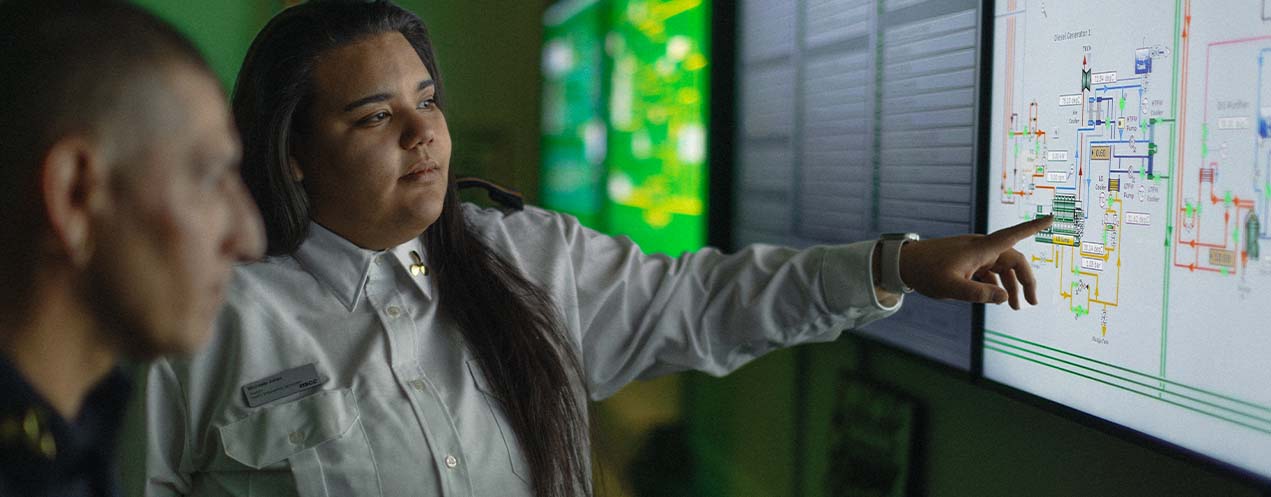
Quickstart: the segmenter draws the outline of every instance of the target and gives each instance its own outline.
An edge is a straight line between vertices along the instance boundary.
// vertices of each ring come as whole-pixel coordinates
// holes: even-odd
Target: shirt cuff
[[[822,260],[822,290],[828,305],[834,312],[846,312],[851,309],[870,308],[888,312],[897,310],[903,304],[904,296],[900,296],[894,305],[885,306],[879,300],[873,280],[872,269],[872,258],[877,240],[868,240],[845,245],[826,247],[826,252]]]

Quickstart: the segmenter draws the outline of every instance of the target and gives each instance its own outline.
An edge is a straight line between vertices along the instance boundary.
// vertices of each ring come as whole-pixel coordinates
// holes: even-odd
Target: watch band
[[[880,267],[882,288],[893,293],[910,293],[914,290],[903,282],[900,272],[900,256],[903,245],[911,241],[917,241],[920,237],[915,233],[885,233],[880,238],[881,247],[880,252],[881,256]]]

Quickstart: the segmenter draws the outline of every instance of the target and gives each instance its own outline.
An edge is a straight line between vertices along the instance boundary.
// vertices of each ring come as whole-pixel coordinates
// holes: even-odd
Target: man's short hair
[[[170,25],[138,7],[119,1],[91,0],[0,0],[0,225],[6,233],[0,241],[0,287],[23,289],[29,282],[31,261],[37,256],[36,233],[45,225],[38,171],[39,163],[49,147],[69,135],[81,134],[105,140],[127,136],[133,123],[112,118],[144,104],[125,97],[132,86],[159,77],[161,71],[177,62],[211,71],[194,45]]]

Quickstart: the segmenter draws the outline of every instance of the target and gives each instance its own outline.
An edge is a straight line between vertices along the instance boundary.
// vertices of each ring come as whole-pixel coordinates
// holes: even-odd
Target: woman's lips
[[[412,182],[430,182],[440,178],[440,167],[434,164],[429,164],[425,166],[413,168],[410,172],[400,178],[401,181]]]

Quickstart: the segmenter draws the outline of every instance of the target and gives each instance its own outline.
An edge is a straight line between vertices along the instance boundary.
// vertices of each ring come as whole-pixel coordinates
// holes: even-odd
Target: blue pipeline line
[[[1109,175],[1118,173],[1123,174],[1133,174],[1137,171],[1133,171],[1127,168],[1123,169],[1113,169],[1109,168]],[[1147,158],[1150,165],[1150,156],[1113,156],[1119,159],[1118,164],[1120,167],[1124,162],[1123,158]]]
[[[1096,129],[1093,127],[1086,127],[1084,128],[1077,128],[1077,131],[1092,131]]]
[[[1263,48],[1258,55],[1258,72],[1257,97],[1255,108],[1259,130],[1258,137],[1262,136],[1263,122],[1261,99],[1263,88],[1263,72],[1266,53],[1271,52],[1271,48]],[[1255,182],[1254,191],[1263,194],[1259,200],[1263,207],[1263,215],[1260,221],[1261,226],[1260,239],[1271,239],[1271,207],[1271,199],[1266,198],[1266,194],[1263,187]],[[1264,182],[1271,181],[1271,152],[1269,152],[1266,162],[1266,173],[1263,177]],[[1258,138],[1255,138],[1255,151]]]
[[[1107,86],[1096,88],[1097,91],[1103,91],[1119,89],[1137,88],[1141,88],[1141,85],[1124,85],[1122,86]]]
[[[1266,53],[1271,52],[1271,49],[1264,48],[1258,55],[1258,76],[1257,93],[1255,109],[1258,113],[1258,119],[1262,120],[1261,111],[1261,101],[1263,80],[1262,76],[1264,64],[1264,58]]]

